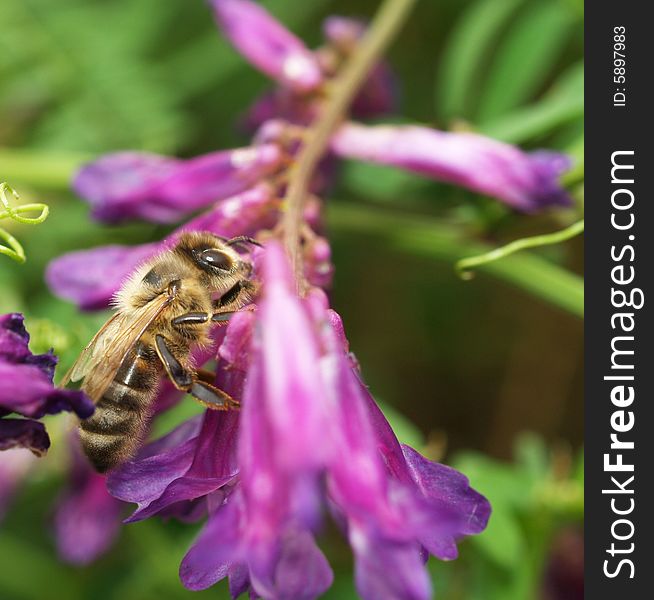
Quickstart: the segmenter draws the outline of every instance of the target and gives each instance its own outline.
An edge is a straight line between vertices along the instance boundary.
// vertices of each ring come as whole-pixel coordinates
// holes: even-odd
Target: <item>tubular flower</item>
[[[37,355],[32,354],[28,348],[29,336],[25,328],[22,314],[10,313],[0,316],[0,380],[3,384],[0,390],[0,451],[15,447],[26,447],[38,455],[44,455],[50,444],[49,437],[42,423],[36,420],[47,414],[54,414],[64,411],[73,411],[81,418],[86,418],[93,413],[94,407],[92,403],[82,391],[56,389],[53,384],[54,371],[57,359],[53,352]],[[12,412],[29,418],[24,419],[6,418]]]
[[[270,15],[266,10],[256,3],[248,0],[209,0],[216,18],[224,34],[240,53],[265,74],[298,92],[310,92],[322,84],[322,73],[315,57],[300,40]]]
[[[341,157],[398,167],[436,179],[465,187],[474,191],[492,196],[519,210],[530,212],[552,205],[568,206],[572,200],[558,182],[558,177],[570,167],[570,161],[565,155],[541,151],[528,154],[513,146],[480,135],[469,133],[450,133],[419,126],[366,126],[348,122],[340,128],[332,139],[332,150]]]
[[[131,521],[157,514],[208,513],[207,524],[181,564],[180,577],[189,589],[203,589],[228,575],[233,596],[248,588],[263,598],[316,598],[332,584],[331,568],[313,540],[327,507],[345,531],[355,554],[358,591],[367,599],[380,598],[378,591],[388,585],[386,573],[392,567],[397,598],[429,598],[430,586],[422,558],[425,550],[444,560],[456,557],[456,540],[462,536],[481,532],[491,511],[485,498],[470,488],[463,474],[429,461],[410,448],[401,446],[362,382],[347,347],[339,316],[328,308],[323,293],[314,289],[304,301],[296,295],[289,267],[281,247],[272,241],[267,247],[261,268],[264,294],[255,312],[237,314],[229,325],[220,349],[217,382],[243,402],[239,424],[233,413],[206,413],[202,422],[189,421],[163,439],[146,447],[140,456],[116,470],[109,476],[109,489],[119,499],[139,503]]]
[[[171,247],[183,230],[207,231],[224,237],[253,236],[266,247],[252,253],[259,295],[248,310],[237,312],[217,334],[215,384],[241,403],[241,412],[207,411],[140,449],[140,453],[108,474],[106,487],[116,499],[137,504],[128,522],[159,516],[187,521],[207,520],[182,562],[179,576],[186,587],[197,591],[227,577],[233,598],[248,590],[252,597],[291,600],[317,598],[331,586],[333,574],[315,539],[329,513],[353,549],[357,589],[365,600],[422,600],[431,596],[431,584],[423,563],[429,554],[446,561],[457,557],[457,540],[485,529],[491,507],[461,473],[433,462],[400,443],[363,382],[338,314],[330,310],[324,290],[333,276],[330,245],[322,225],[323,201],[320,196],[334,177],[336,158],[351,158],[399,167],[489,194],[518,209],[528,211],[569,201],[556,179],[569,163],[559,154],[526,154],[517,148],[476,135],[445,133],[421,127],[365,126],[344,121],[331,138],[331,152],[301,185],[305,194],[293,194],[299,154],[316,140],[311,134],[333,99],[328,85],[338,85],[343,65],[358,46],[365,25],[348,19],[332,18],[325,23],[325,45],[312,52],[257,4],[248,0],[209,0],[227,39],[251,62],[276,81],[277,86],[257,103],[246,124],[253,129],[250,163],[235,165],[232,150],[185,161],[128,153],[101,159],[78,174],[77,187],[107,220],[137,216],[153,220],[178,222],[176,229],[163,240],[132,247],[116,246],[69,254],[52,261],[46,276],[53,291],[87,309],[106,307],[114,293],[139,263]],[[392,78],[386,65],[377,64],[356,99],[348,116],[371,116],[387,110],[395,101]],[[278,240],[296,241],[294,275]],[[161,411],[178,396],[168,390],[156,400]],[[195,355],[198,368],[211,358],[206,348]],[[185,223],[184,216],[201,208],[201,213]]]
[[[76,175],[73,184],[74,190],[91,204],[93,216],[100,221],[113,222],[135,218],[164,223],[175,222],[192,212],[218,201],[242,192],[279,167],[283,156],[276,145],[260,145],[247,148],[216,152],[186,160],[180,160],[147,153],[123,152],[107,155],[82,167]]]

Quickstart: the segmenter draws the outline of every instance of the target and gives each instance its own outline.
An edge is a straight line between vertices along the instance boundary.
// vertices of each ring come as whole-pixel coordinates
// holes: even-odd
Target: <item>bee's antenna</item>
[[[256,240],[250,237],[246,236],[238,236],[228,240],[225,242],[227,246],[238,248],[240,247],[242,249],[246,248],[247,244],[254,245],[258,247],[263,247],[263,245]]]

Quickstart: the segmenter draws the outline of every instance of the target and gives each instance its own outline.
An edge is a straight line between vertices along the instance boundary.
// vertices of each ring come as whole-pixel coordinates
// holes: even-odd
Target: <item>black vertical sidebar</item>
[[[654,447],[654,331],[651,314],[654,303],[654,155],[652,133],[654,129],[654,26],[647,14],[650,3],[635,0],[585,2],[586,78],[585,82],[586,182],[585,192],[586,296],[585,328],[586,342],[586,384],[585,597],[591,600],[603,599],[636,600],[654,597],[652,578],[654,574],[651,545],[654,537]]]

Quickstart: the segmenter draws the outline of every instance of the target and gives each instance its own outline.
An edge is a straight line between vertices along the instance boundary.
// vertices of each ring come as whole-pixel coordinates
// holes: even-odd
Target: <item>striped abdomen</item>
[[[104,472],[132,457],[140,445],[150,412],[151,403],[155,395],[158,381],[161,373],[159,360],[153,347],[141,340],[126,357],[112,382],[96,405],[96,410],[92,416],[80,423],[80,439],[85,453],[98,472]]]

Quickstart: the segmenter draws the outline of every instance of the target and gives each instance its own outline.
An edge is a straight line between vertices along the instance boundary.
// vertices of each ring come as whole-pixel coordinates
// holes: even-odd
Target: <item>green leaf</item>
[[[469,104],[475,95],[477,79],[492,46],[500,35],[501,31],[523,0],[478,0],[472,4],[458,21],[446,45],[437,78],[436,96],[439,114],[447,119],[457,116],[467,116]]]
[[[482,123],[504,114],[528,100],[545,83],[569,38],[569,31],[574,19],[560,2],[553,1],[531,3],[528,8],[512,26],[493,60],[481,98],[478,113],[478,120]]]
[[[470,480],[471,486],[487,497],[493,508],[487,529],[479,535],[473,537],[471,541],[492,560],[497,564],[508,569],[517,568],[524,550],[525,540],[518,519],[518,510],[528,508],[532,486],[523,470],[507,464],[503,464],[476,453],[464,453],[454,457],[453,466],[465,474]]]
[[[523,468],[525,472],[535,484],[543,480],[548,476],[549,468],[549,457],[546,445],[541,437],[533,433],[523,433],[518,438],[515,444],[515,455],[517,463]]]
[[[548,133],[554,129],[573,121],[582,119],[584,112],[584,72],[583,63],[578,63],[565,72],[554,85],[545,97],[535,103],[513,110],[509,114],[493,119],[479,127],[481,133],[511,143],[522,143],[531,139]]]

